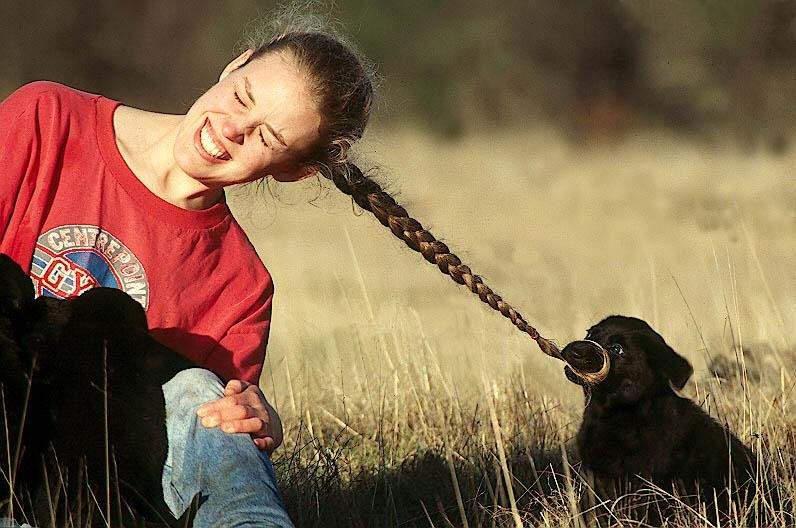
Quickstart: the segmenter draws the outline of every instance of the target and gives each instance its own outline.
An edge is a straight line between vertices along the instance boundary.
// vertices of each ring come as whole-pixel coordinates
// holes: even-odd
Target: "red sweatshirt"
[[[118,102],[41,80],[19,88],[0,105],[0,252],[8,254],[32,276],[37,294],[67,298],[99,285],[123,289],[144,307],[153,337],[226,379],[242,379],[257,384],[261,372],[269,330],[273,289],[271,277],[224,201],[202,211],[188,211],[166,202],[147,189],[126,165],[116,144],[112,117]]]

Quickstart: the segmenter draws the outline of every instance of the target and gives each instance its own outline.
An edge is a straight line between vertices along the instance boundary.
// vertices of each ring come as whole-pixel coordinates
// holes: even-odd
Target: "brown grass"
[[[308,205],[317,188],[309,183],[278,188],[279,201],[263,206],[260,198],[234,196],[232,205],[276,280],[275,313],[263,386],[285,421],[287,438],[277,457],[282,490],[298,526],[586,526],[600,513],[625,526],[623,504],[596,504],[590,513],[580,508],[589,484],[577,475],[575,458],[566,449],[579,423],[582,401],[578,389],[565,380],[560,363],[541,354],[535,344],[389,235],[373,218],[352,216],[350,203],[333,192]],[[796,187],[793,180],[794,154],[780,157],[682,141],[659,132],[643,132],[615,146],[574,148],[550,130],[512,131],[447,144],[410,131],[380,132],[365,147],[378,153],[399,200],[546,336],[563,343],[582,336],[588,325],[613,312],[643,317],[696,366],[696,375],[684,392],[726,423],[776,471],[786,495],[794,496],[794,342],[790,332],[796,319],[796,280],[793,253],[796,242]],[[672,527],[709,526],[704,516],[681,505]],[[723,355],[723,378],[714,377],[706,366]],[[553,478],[546,469],[551,464],[562,474]],[[742,525],[742,511],[731,526]]]

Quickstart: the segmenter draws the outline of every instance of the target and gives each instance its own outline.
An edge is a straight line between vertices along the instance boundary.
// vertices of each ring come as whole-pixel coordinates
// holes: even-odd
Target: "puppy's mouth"
[[[609,353],[598,343],[591,340],[580,340],[568,344],[561,352],[561,356],[568,364],[565,368],[565,375],[572,382],[580,385],[593,386],[603,381],[607,377],[611,367]]]

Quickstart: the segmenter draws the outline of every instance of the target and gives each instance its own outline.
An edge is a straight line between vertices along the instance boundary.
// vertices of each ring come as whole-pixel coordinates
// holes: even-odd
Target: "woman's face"
[[[242,66],[251,54],[250,49],[226,66],[217,83],[196,100],[185,116],[179,128],[174,146],[174,158],[184,172],[210,189],[252,181],[270,175],[279,181],[295,181],[314,173],[313,168],[301,165],[302,154],[308,151],[319,138],[320,114],[311,96],[306,78],[297,68],[288,52],[268,53]]]

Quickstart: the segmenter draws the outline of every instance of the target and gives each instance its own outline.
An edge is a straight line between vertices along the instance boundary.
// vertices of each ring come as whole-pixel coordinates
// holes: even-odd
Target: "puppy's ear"
[[[0,312],[7,316],[21,312],[34,299],[34,293],[32,281],[16,263],[9,257],[0,253]]]
[[[660,373],[678,390],[682,389],[690,378],[693,373],[693,369],[690,362],[673,350],[659,335],[655,334],[654,336],[646,335],[641,335],[647,357],[651,366],[656,372]]]

